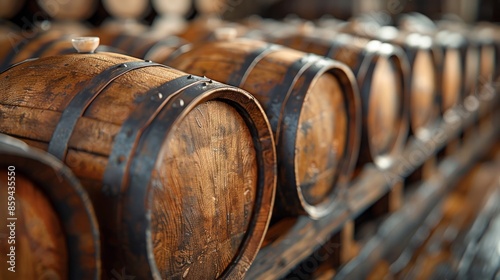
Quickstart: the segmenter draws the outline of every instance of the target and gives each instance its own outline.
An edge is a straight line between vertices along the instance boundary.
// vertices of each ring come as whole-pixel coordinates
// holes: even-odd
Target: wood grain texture
[[[87,195],[74,175],[60,162],[48,154],[40,150],[31,148],[19,140],[0,134],[0,189],[5,195],[0,196],[0,202],[6,206],[0,212],[0,218],[14,224],[15,228],[3,227],[0,231],[0,251],[2,255],[0,259],[5,263],[11,259],[6,255],[11,253],[11,246],[15,246],[15,272],[11,272],[4,268],[0,273],[0,278],[6,279],[100,279],[101,273],[99,230],[92,206]],[[12,215],[7,210],[7,201],[15,201],[15,206]],[[7,194],[12,194],[15,200],[8,198]]]
[[[50,145],[54,140],[53,135],[67,116],[66,107],[75,106],[74,100],[97,85],[97,79],[103,78],[105,84],[76,121],[68,143],[68,151],[62,158],[82,181],[91,198],[97,213],[102,232],[104,277],[110,278],[125,266],[128,273],[141,278],[163,278],[172,276],[188,279],[199,279],[200,275],[237,279],[242,277],[255,257],[266,232],[273,204],[276,180],[276,159],[271,129],[263,110],[253,97],[245,91],[157,64],[118,54],[98,53],[94,54],[74,54],[44,58],[24,63],[1,74],[0,117],[0,131],[25,139],[29,144],[44,149],[60,149]],[[108,70],[115,69],[124,73],[115,77]],[[130,149],[121,148],[127,141],[132,141]]]
[[[356,115],[360,112],[356,100],[357,90],[347,68],[339,68],[340,71],[332,71],[338,64],[317,69],[314,63],[307,64],[309,59],[317,59],[328,65],[332,62],[312,57],[308,58],[304,53],[285,48],[266,49],[271,46],[264,42],[246,39],[239,39],[232,41],[219,41],[194,45],[191,49],[169,59],[169,64],[182,70],[200,75],[206,75],[213,79],[239,86],[255,95],[266,111],[277,140],[277,145],[279,168],[279,196],[274,216],[282,216],[304,214],[317,218],[328,213],[342,180],[347,176],[357,154],[358,129],[359,121]],[[308,79],[306,75],[312,75],[313,79]],[[294,70],[302,66],[300,71]]]
[[[345,107],[341,85],[337,81],[327,76],[323,76],[318,79],[315,87],[311,88],[310,94],[306,96],[299,119],[299,132],[296,141],[296,165],[298,168],[298,173],[299,183],[302,187],[304,198],[307,202],[313,205],[318,204],[333,191],[335,178],[338,174],[339,170],[339,161],[343,156],[345,144],[347,140],[347,136],[346,132],[348,128],[347,112]]]
[[[74,0],[70,1],[48,0],[37,0],[38,5],[52,18],[58,20],[63,20],[78,21],[85,20],[92,16],[95,12],[97,8],[98,1],[94,0]]]

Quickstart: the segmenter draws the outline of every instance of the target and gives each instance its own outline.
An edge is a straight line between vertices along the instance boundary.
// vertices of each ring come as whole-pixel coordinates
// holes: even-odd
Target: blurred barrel
[[[441,50],[442,54],[441,69],[442,88],[441,99],[441,113],[462,102],[467,92],[471,90],[475,84],[474,80],[472,76],[477,74],[478,68],[476,67],[478,62],[476,49],[472,48],[468,51],[465,38],[457,32],[452,32],[444,30],[438,31],[434,23],[423,16],[415,15],[406,15],[400,19],[399,26],[401,29],[431,36],[434,42],[436,48]],[[467,71],[467,63],[470,67]]]
[[[302,214],[306,214],[313,218],[319,218],[330,213],[338,198],[337,193],[350,175],[358,153],[360,116],[358,91],[352,73],[345,65],[316,56],[256,40],[227,38],[211,42],[197,44],[173,54],[167,62],[171,66],[200,75],[206,75],[216,80],[240,87],[252,93],[262,104],[270,121],[276,139],[278,163],[278,189],[274,217]]]
[[[0,2],[0,19],[11,19],[18,14],[18,13],[23,7],[25,3],[25,0],[3,0],[1,1]]]
[[[103,237],[103,257],[104,275],[110,278],[125,267],[128,274],[143,279],[177,278],[194,279],[223,277],[241,278],[255,257],[267,229],[274,198],[276,175],[274,144],[268,122],[261,107],[251,95],[242,90],[199,77],[192,76],[166,66],[122,55],[109,53],[81,53],[43,58],[19,64],[0,74],[0,132],[24,138],[29,144],[47,150],[67,164],[80,179],[90,195],[99,220]]]
[[[296,49],[321,55],[343,62],[351,68],[356,76],[361,95],[363,123],[363,128],[360,154],[357,166],[359,170],[366,162],[373,162],[382,167],[386,167],[387,163],[392,161],[403,149],[408,133],[408,108],[409,96],[407,90],[408,67],[406,58],[399,48],[373,40],[369,40],[344,34],[333,36],[327,34],[323,36],[319,33],[297,33],[274,39],[279,43]]]
[[[410,86],[410,126],[412,134],[417,135],[421,132],[425,131],[436,122],[440,111],[438,98],[440,93],[439,64],[442,60],[441,51],[433,47],[433,43],[431,38],[417,33],[399,30],[391,26],[377,26],[374,22],[367,23],[354,21],[349,23],[332,20],[321,20],[320,25],[325,29],[329,29],[334,28],[355,35],[396,45],[403,49],[409,62],[410,70],[408,74]],[[335,36],[333,31],[331,36]]]
[[[0,72],[6,69],[12,65],[28,59],[52,56],[56,55],[76,53],[74,47],[72,46],[71,39],[77,37],[60,30],[51,30],[44,32],[34,33],[32,37],[24,38],[21,33],[11,33],[8,35],[0,38],[0,42],[2,42],[0,49]],[[120,49],[105,45],[100,45],[95,52],[107,52],[125,53]],[[163,54],[161,48],[152,53],[161,59],[171,53]]]
[[[70,21],[75,22],[84,20],[92,16],[95,12],[97,8],[98,2],[97,0],[73,0],[69,1],[53,0],[36,0],[40,8],[44,11],[53,19],[59,21]]]
[[[449,24],[441,26],[440,30],[437,34],[445,37],[449,37],[451,33],[456,34],[453,36],[460,36],[461,46],[460,45],[462,59],[464,67],[463,75],[464,75],[463,87],[464,93],[464,97],[468,95],[473,95],[478,88],[479,84],[479,78],[481,74],[481,64],[482,60],[481,56],[482,48],[481,44],[470,35],[467,30],[459,28],[448,28]],[[484,55],[487,55],[488,50],[485,47],[485,51]],[[445,33],[442,35],[439,33]]]
[[[151,60],[155,62],[161,62],[166,60],[170,55],[174,51],[180,47],[188,43],[188,42],[178,36],[169,35],[162,37],[149,36],[149,34],[130,34],[130,33],[118,30],[114,30],[107,28],[98,28],[89,33],[92,36],[96,36],[101,38],[101,44],[114,48],[125,54],[136,57]]]
[[[100,279],[101,273],[99,232],[93,208],[86,193],[72,172],[59,161],[47,153],[28,147],[25,143],[0,133],[0,190],[2,194],[0,200],[3,206],[0,211],[0,218],[12,227],[3,226],[0,230],[0,249],[3,268],[0,272],[0,279],[12,279],[13,274],[18,279]],[[15,273],[6,269],[14,265]],[[9,264],[12,256],[14,252],[14,264]],[[12,253],[11,246],[15,247]]]

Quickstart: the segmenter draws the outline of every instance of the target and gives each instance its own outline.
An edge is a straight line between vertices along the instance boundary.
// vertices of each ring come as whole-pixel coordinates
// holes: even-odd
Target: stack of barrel
[[[115,19],[94,30],[75,22],[90,15],[81,1],[38,1],[55,20],[48,28],[33,28],[29,35],[6,24],[0,57],[0,134],[0,143],[1,193],[7,193],[5,172],[13,167],[18,171],[17,188],[19,235],[19,269],[25,278],[111,279],[117,275],[130,275],[140,279],[172,279],[242,278],[256,256],[270,223],[289,216],[305,215],[315,220],[331,214],[344,196],[349,183],[368,163],[382,169],[391,167],[404,148],[409,135],[425,137],[443,114],[480,88],[473,73],[480,72],[486,85],[496,78],[498,71],[498,29],[493,26],[476,27],[481,31],[495,36],[481,36],[464,27],[460,30],[420,30],[416,19],[409,17],[403,30],[381,25],[376,31],[366,27],[374,24],[361,21],[345,22],[323,20],[316,25],[301,21],[287,23],[254,19],[241,24],[224,22],[211,16],[215,8],[200,0],[198,6],[205,14],[190,25],[182,22],[172,26],[149,29],[135,21],[144,14],[147,4],[137,1],[137,7],[127,9],[118,1],[102,1],[105,8]],[[170,13],[185,14],[188,4],[176,9],[153,0],[157,9]]]

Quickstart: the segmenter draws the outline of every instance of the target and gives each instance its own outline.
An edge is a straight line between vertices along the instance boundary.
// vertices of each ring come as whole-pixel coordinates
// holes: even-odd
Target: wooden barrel
[[[173,51],[188,43],[188,42],[181,38],[176,36],[164,36],[160,38],[155,37],[148,34],[132,34],[118,30],[118,31],[107,28],[100,28],[92,31],[88,35],[100,37],[101,41],[101,44],[115,48],[128,55],[158,62],[165,61]]]
[[[439,32],[435,24],[425,17],[416,14],[414,15],[407,15],[401,18],[398,24],[400,29],[418,33],[430,36],[433,40],[435,48],[441,51],[441,62],[438,68],[441,81],[441,112],[443,113],[452,107],[462,102],[467,91],[466,89],[470,90],[473,86],[475,82],[471,78],[474,72],[477,71],[476,64],[478,60],[474,50],[467,51],[465,38],[456,32],[443,31]],[[471,70],[467,70],[467,60]],[[438,56],[438,51],[434,53]]]
[[[445,38],[449,38],[451,36],[457,37],[457,42],[459,42],[458,48],[461,54],[461,58],[463,65],[463,70],[462,74],[464,78],[463,81],[463,97],[474,94],[478,87],[478,81],[479,83],[478,75],[480,75],[481,67],[481,47],[478,41],[474,40],[468,33],[466,30],[460,29],[449,29],[443,26],[440,31],[435,35]]]
[[[408,108],[409,98],[407,86],[408,68],[406,59],[401,49],[373,40],[369,40],[344,34],[340,34],[333,37],[322,37],[312,34],[296,34],[277,38],[276,42],[296,49],[321,55],[343,62],[351,68],[356,76],[361,95],[363,124],[360,154],[357,165],[358,171],[366,162],[373,162],[380,167],[386,167],[388,160],[392,161],[403,149],[408,133]]]
[[[252,93],[262,104],[270,121],[275,137],[278,161],[278,195],[273,216],[280,217],[289,215],[306,214],[313,218],[319,218],[329,213],[337,200],[337,193],[350,175],[358,153],[360,116],[358,91],[351,71],[340,63],[261,41],[246,39],[216,41],[194,45],[183,52],[177,52],[166,62],[174,67],[200,75],[207,75],[216,80],[240,87]]]
[[[4,1],[0,1],[0,19],[10,19],[17,15],[20,10],[21,10],[25,3],[25,0],[2,0]]]
[[[108,53],[85,54],[81,53],[42,58],[19,64],[0,74],[0,131],[23,139],[31,145],[47,150],[67,164],[80,179],[88,191],[96,210],[103,238],[103,275],[109,279],[122,272],[140,279],[180,278],[193,279],[226,277],[241,278],[255,257],[267,229],[273,204],[276,179],[276,162],[272,132],[262,109],[254,97],[242,90],[215,82],[205,78],[192,76],[166,66],[118,54]]]
[[[432,47],[432,39],[428,36],[424,36],[417,33],[399,30],[391,26],[372,26],[376,24],[372,22],[368,24],[357,22],[352,22],[348,23],[323,19],[322,24],[323,28],[336,28],[354,35],[374,40],[378,40],[396,45],[403,49],[410,64],[409,81],[410,85],[410,131],[412,135],[417,135],[426,130],[436,122],[440,111],[438,98],[440,79],[438,79],[438,70],[439,64],[442,60],[440,51]]]
[[[51,18],[60,21],[80,21],[85,20],[92,16],[95,12],[97,8],[98,2],[97,0],[74,0],[68,1],[62,0],[36,0],[41,9],[45,11]]]
[[[485,84],[491,83],[495,74],[498,48],[496,48],[495,35],[491,29],[479,26],[474,28],[474,27],[460,23],[441,21],[439,25],[441,29],[459,33],[464,39],[466,46],[465,68],[466,76],[466,95],[476,94]]]
[[[87,194],[71,171],[51,155],[28,146],[19,140],[0,134],[0,189],[2,193],[0,200],[3,206],[0,211],[0,218],[6,223],[0,229],[2,270],[0,272],[0,279],[100,279],[101,272],[99,231],[93,208]]]
[[[0,41],[4,43],[0,49],[0,71],[3,71],[12,65],[28,59],[52,56],[56,55],[76,53],[76,51],[72,45],[71,40],[76,35],[71,35],[59,30],[52,30],[50,31],[37,33],[31,38],[25,38],[19,33],[12,33],[9,35],[4,37],[0,37]],[[107,52],[125,53],[122,50],[105,45],[100,45],[96,51],[99,52]],[[159,52],[158,56],[161,59],[167,55]]]

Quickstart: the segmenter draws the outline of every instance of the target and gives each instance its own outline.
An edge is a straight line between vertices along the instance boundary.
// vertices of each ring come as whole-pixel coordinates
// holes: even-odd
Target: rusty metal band
[[[286,103],[288,102],[290,95],[296,83],[306,69],[319,60],[324,58],[312,54],[308,54],[294,62],[288,69],[283,79],[283,82],[277,85],[271,90],[272,94],[271,95],[272,97],[268,105],[265,109],[272,129],[275,133],[277,140],[280,132],[279,124],[283,116],[282,114]]]
[[[9,70],[25,63],[33,61],[38,60],[38,58],[31,58],[24,60],[20,62],[10,65],[9,67],[2,71],[0,73],[1,74],[8,71]]]
[[[93,279],[98,280],[100,276],[100,241],[98,225],[93,209],[87,194],[76,177],[68,168],[51,156],[24,146],[25,144],[19,140],[13,140],[9,144],[9,137],[0,135],[0,166],[7,165],[15,165],[16,172],[20,171],[30,180],[36,183],[36,185],[50,201],[52,206],[56,212],[61,223],[62,230],[66,236],[65,240],[68,250],[68,279]],[[75,231],[75,220],[78,220],[78,228],[83,231]]]
[[[129,170],[127,175],[130,187],[126,189],[122,199],[122,207],[124,212],[120,215],[122,220],[120,226],[121,232],[127,232],[128,234],[122,236],[122,242],[131,255],[135,256],[134,265],[138,267],[147,268],[151,275],[149,278],[160,278],[159,273],[156,267],[151,267],[148,261],[148,236],[144,233],[149,231],[150,220],[144,218],[150,210],[148,210],[148,193],[151,191],[150,186],[151,177],[160,153],[166,139],[178,117],[185,110],[185,106],[189,104],[201,93],[219,88],[227,88],[227,85],[216,83],[198,83],[184,90],[173,98],[153,121],[141,138],[132,157]],[[184,106],[180,105],[182,99]]]
[[[151,54],[155,52],[158,48],[163,47],[172,47],[174,48],[179,46],[184,42],[181,38],[174,36],[170,36],[153,44],[147,48],[144,52],[143,57],[146,59],[150,59]]]
[[[163,65],[150,62],[151,61],[134,61],[115,65],[110,67],[91,79],[81,91],[75,94],[75,95],[63,112],[49,143],[48,152],[52,154],[64,162],[67,153],[69,141],[78,120],[84,114],[86,110],[95,99],[111,82],[123,75],[134,70],[143,68],[156,66],[161,67],[168,67]]]
[[[239,87],[243,84],[256,65],[266,56],[272,52],[276,51],[276,50],[280,49],[280,46],[275,44],[267,44],[255,50],[248,55],[246,57],[243,63],[239,69],[233,72],[227,81],[227,84]]]
[[[111,154],[110,154],[103,178],[103,192],[107,195],[116,196],[120,194],[126,172],[131,156],[135,149],[137,143],[146,129],[175,94],[195,84],[204,82],[209,83],[210,79],[189,75],[185,75],[168,82],[156,88],[150,90],[138,101],[139,103],[130,116],[126,119],[117,135],[115,136]]]

